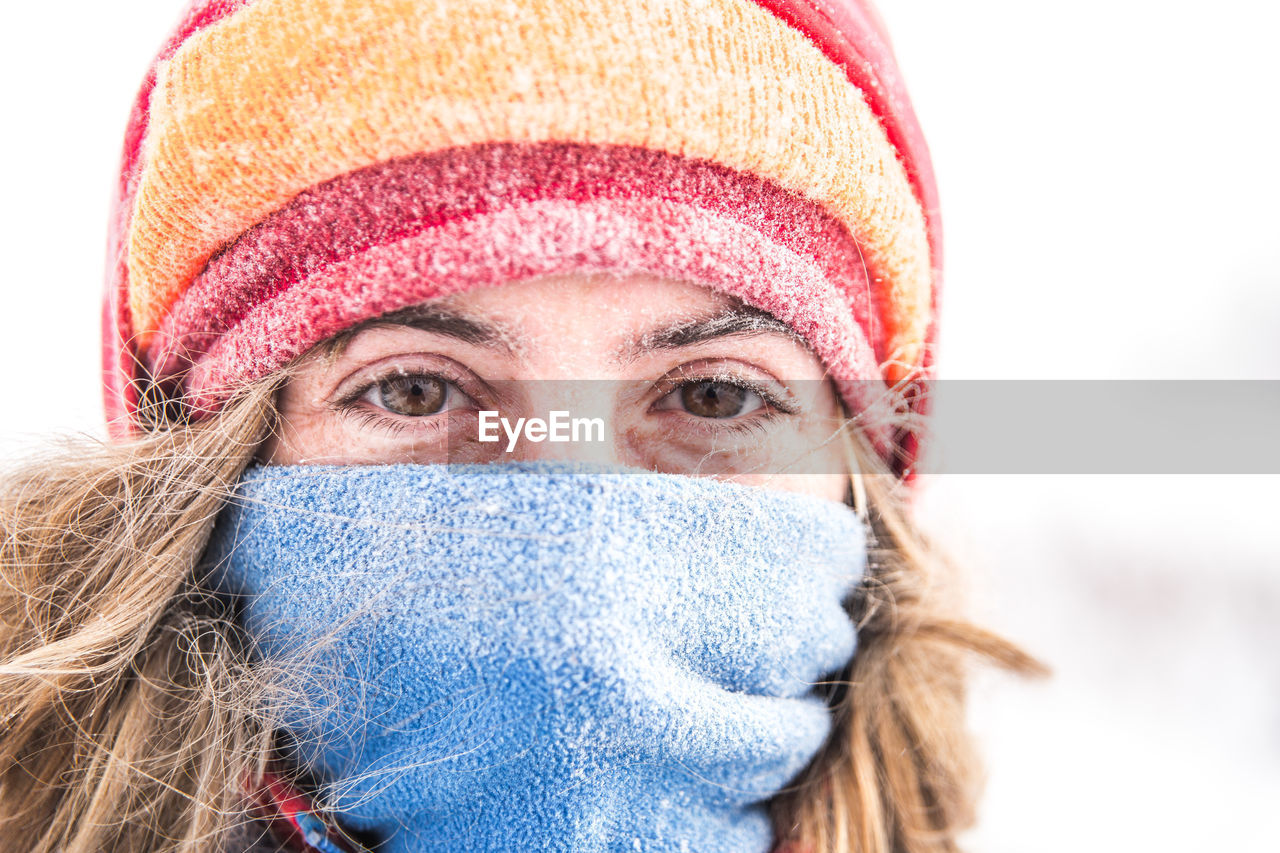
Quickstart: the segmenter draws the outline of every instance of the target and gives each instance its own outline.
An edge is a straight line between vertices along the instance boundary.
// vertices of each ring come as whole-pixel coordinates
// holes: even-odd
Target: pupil
[[[691,413],[701,417],[716,418],[733,417],[741,412],[747,389],[726,382],[710,381],[702,381],[685,385],[682,389],[682,401],[686,409]]]
[[[399,377],[385,381],[380,386],[380,395],[385,408],[398,414],[410,416],[421,416],[434,414],[440,411],[445,401],[447,387],[442,380],[430,377],[417,376],[415,377]]]

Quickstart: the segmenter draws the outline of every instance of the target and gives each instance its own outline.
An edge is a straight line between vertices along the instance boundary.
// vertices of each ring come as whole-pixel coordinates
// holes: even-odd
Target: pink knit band
[[[175,357],[194,365],[220,337],[234,332],[245,316],[342,260],[459,222],[490,216],[506,207],[556,199],[570,206],[592,203],[596,207],[645,201],[672,208],[691,207],[739,225],[815,264],[836,289],[830,299],[847,301],[857,325],[867,330],[876,360],[883,358],[884,338],[856,246],[846,229],[817,205],[762,180],[713,164],[640,148],[548,143],[540,144],[486,144],[396,160],[353,172],[308,191],[243,235],[214,258],[169,315],[146,359],[153,375],[171,375],[180,366]],[[701,248],[701,234],[695,230],[677,235],[673,245],[652,248],[672,255],[660,264],[675,272],[685,265],[678,256]],[[573,258],[553,240],[543,245],[551,256],[547,270]],[[485,251],[496,256],[520,246],[492,243]],[[418,260],[424,268],[441,267],[439,258],[429,253]],[[581,240],[608,241],[607,233],[581,236]],[[750,253],[743,249],[741,263],[746,264]]]

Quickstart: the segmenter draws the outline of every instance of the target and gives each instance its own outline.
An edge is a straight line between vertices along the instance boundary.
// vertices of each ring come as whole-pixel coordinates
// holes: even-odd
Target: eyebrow
[[[336,336],[331,341],[331,353],[340,354],[355,336],[366,329],[393,326],[401,326],[436,334],[492,349],[500,349],[509,353],[514,351],[510,335],[501,326],[489,324],[441,306],[429,304],[405,307],[359,323]]]
[[[647,331],[624,344],[613,357],[616,363],[625,364],[653,351],[676,349],[722,337],[779,334],[801,343],[805,343],[793,328],[765,311],[739,302],[711,315],[683,321],[671,326]],[[453,338],[464,342],[511,353],[515,351],[510,333],[500,325],[491,324],[437,305],[419,305],[397,310],[362,322],[339,334],[331,342],[331,353],[339,355],[356,335],[369,328],[400,326]]]
[[[642,355],[659,350],[680,348],[717,338],[733,336],[751,336],[763,334],[780,334],[803,343],[803,339],[788,325],[767,312],[744,304],[738,304],[709,316],[686,321],[673,326],[647,332],[621,349],[618,360],[623,363],[630,362]]]

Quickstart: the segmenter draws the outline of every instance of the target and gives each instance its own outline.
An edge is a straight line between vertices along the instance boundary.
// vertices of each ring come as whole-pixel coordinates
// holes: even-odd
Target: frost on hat
[[[863,0],[475,0],[464,5],[443,0],[197,0],[151,67],[131,114],[110,234],[104,346],[107,412],[116,436],[137,429],[140,393],[156,386],[206,412],[235,388],[279,368],[315,344],[361,320],[460,290],[576,270],[647,273],[691,282],[730,294],[791,324],[821,359],[854,412],[888,395],[918,413],[924,398],[914,391],[929,374],[940,261],[936,195],[927,152],[879,20]],[[893,440],[899,470],[909,469],[917,437],[903,428]]]

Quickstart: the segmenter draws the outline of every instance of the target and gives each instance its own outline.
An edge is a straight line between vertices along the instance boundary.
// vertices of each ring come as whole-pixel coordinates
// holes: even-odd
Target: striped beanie
[[[138,429],[140,401],[155,388],[199,411],[212,411],[237,387],[278,369],[322,340],[364,319],[465,289],[575,270],[647,273],[698,284],[732,295],[790,324],[822,360],[847,404],[860,413],[897,388],[899,416],[922,404],[908,392],[929,374],[940,261],[936,196],[928,154],[880,21],[865,0],[284,0],[196,0],[152,65],[131,112],[109,238],[104,358],[108,418],[117,437]],[[902,430],[886,443],[902,471],[916,452],[912,433]]]

